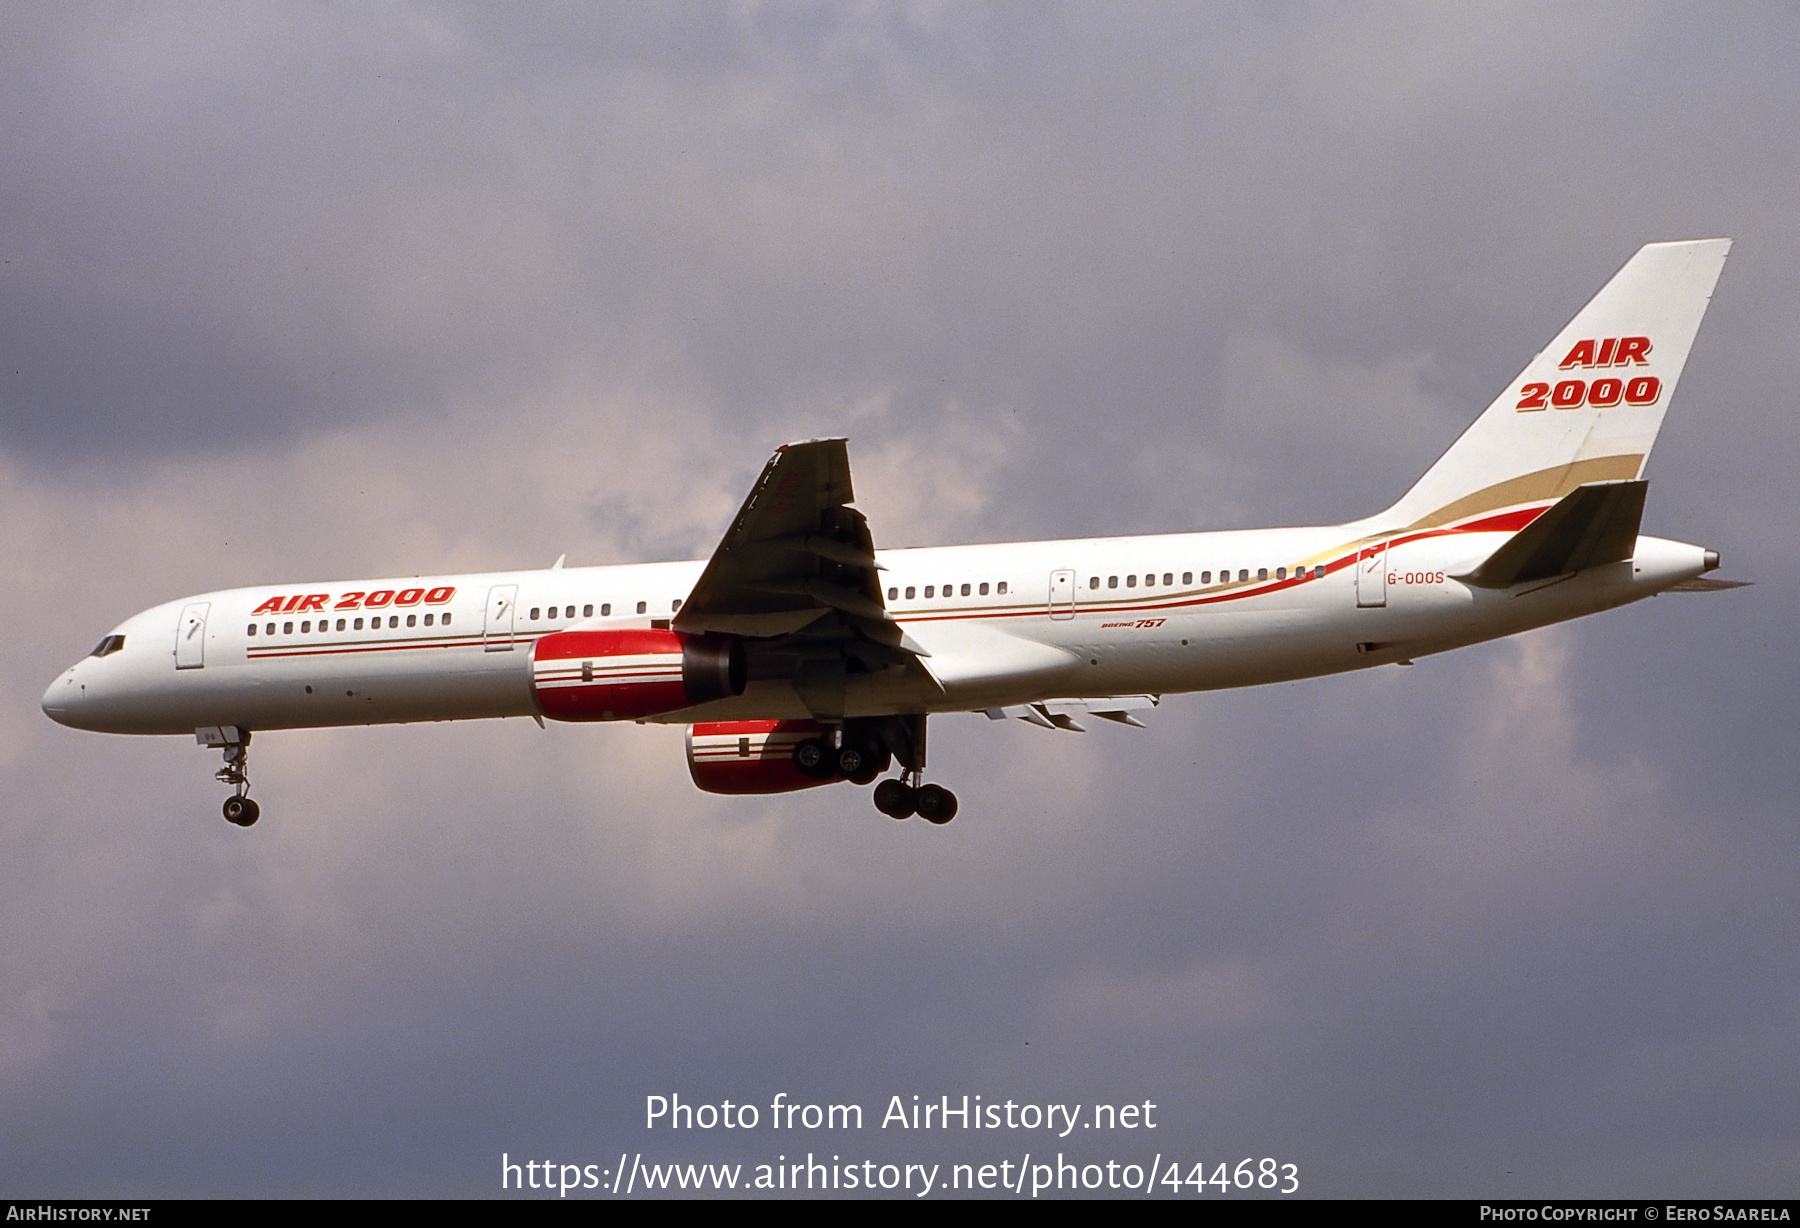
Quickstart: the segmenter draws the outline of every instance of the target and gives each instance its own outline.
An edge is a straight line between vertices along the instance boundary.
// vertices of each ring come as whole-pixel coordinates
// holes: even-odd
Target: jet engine
[[[533,691],[545,716],[564,721],[628,720],[663,714],[744,693],[747,677],[743,644],[729,636],[695,635],[660,629],[630,628],[601,630],[572,630],[546,635],[535,642],[532,661]]]
[[[744,720],[690,725],[687,736],[687,761],[693,781],[701,790],[718,794],[762,794],[792,791],[830,783],[841,778],[829,771],[819,776],[804,774],[794,761],[795,748],[802,740],[821,738],[824,732],[816,722],[804,720]]]

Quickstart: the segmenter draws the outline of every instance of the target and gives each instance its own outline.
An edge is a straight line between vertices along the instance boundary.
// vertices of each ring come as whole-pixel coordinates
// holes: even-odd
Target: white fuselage
[[[1385,551],[1371,557],[1371,536],[1356,525],[889,550],[878,554],[886,609],[924,656],[932,680],[902,668],[852,676],[844,693],[844,717],[991,709],[1057,698],[1158,695],[1278,682],[1410,659],[1629,603],[1699,575],[1708,568],[1702,548],[1640,536],[1633,559],[1510,589],[1476,588],[1455,580],[1496,550],[1511,532],[1428,531],[1394,536]],[[382,580],[262,586],[201,594],[148,609],[115,628],[124,646],[70,666],[45,692],[43,709],[64,725],[118,734],[188,734],[210,725],[256,730],[541,715],[532,686],[531,648],[539,636],[576,627],[645,627],[669,619],[706,567],[698,561]],[[790,680],[753,677],[743,695],[653,718],[673,722],[809,716]]]

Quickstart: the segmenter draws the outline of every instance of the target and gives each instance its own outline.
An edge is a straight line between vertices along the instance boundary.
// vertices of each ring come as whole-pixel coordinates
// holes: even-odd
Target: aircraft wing
[[[690,633],[715,632],[775,641],[811,660],[857,660],[869,670],[894,665],[922,669],[923,648],[909,640],[885,610],[871,535],[864,516],[849,505],[854,498],[845,439],[819,439],[788,444],[776,449],[671,625],[674,630]]]

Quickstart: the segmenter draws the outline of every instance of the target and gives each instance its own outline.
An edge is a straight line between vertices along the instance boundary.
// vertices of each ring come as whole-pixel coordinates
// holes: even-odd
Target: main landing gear
[[[260,806],[249,797],[248,754],[251,732],[233,727],[223,727],[197,731],[197,737],[201,743],[221,747],[224,757],[224,766],[214,775],[217,780],[234,788],[234,795],[226,799],[222,807],[223,816],[228,822],[241,827],[248,827],[256,823],[260,816]]]
[[[921,772],[903,772],[900,777],[882,781],[875,789],[873,798],[876,809],[890,817],[903,820],[916,814],[934,824],[946,824],[954,818],[958,809],[958,802],[954,793],[938,785],[918,783]]]
[[[952,821],[959,807],[955,794],[939,785],[924,783],[926,717],[922,713],[908,716],[847,719],[837,731],[827,730],[823,736],[804,739],[795,747],[793,758],[796,768],[817,781],[841,777],[860,785],[871,784],[897,760],[903,769],[898,777],[882,781],[874,790],[873,801],[878,811],[896,819],[906,819],[915,814],[938,826]]]

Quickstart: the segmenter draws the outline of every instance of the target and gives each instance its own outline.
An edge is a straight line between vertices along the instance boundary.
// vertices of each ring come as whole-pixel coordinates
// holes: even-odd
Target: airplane
[[[224,817],[246,828],[261,814],[248,792],[251,731],[485,718],[685,724],[688,767],[697,787],[718,794],[765,794],[883,777],[872,798],[882,814],[946,824],[959,809],[955,793],[925,779],[928,717],[957,711],[1081,732],[1080,716],[1135,726],[1168,695],[1274,683],[1393,664],[1567,620],[1667,592],[1737,588],[1738,582],[1702,578],[1720,565],[1717,551],[1639,534],[1648,457],[1730,247],[1728,238],[1644,245],[1398,502],[1376,515],[1341,525],[878,550],[854,498],[845,439],[813,439],[778,447],[708,560],[504,572],[259,585],[182,597],[126,619],[46,689],[41,708],[66,727],[123,734],[186,735],[223,752]]]

